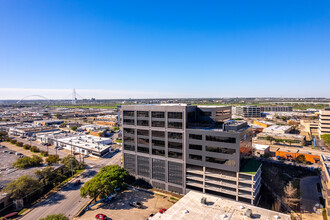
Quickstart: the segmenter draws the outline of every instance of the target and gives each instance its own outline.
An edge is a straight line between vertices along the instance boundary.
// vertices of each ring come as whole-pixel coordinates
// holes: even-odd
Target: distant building
[[[48,126],[55,125],[60,125],[65,122],[62,120],[44,120],[42,121],[35,121],[34,123],[38,125]]]
[[[264,155],[265,154],[270,153],[270,147],[269,145],[253,144],[253,155],[259,157]]]
[[[255,204],[258,198],[261,182],[261,166],[260,162],[250,159],[252,155],[252,130],[244,120],[240,122],[231,120],[231,106],[192,106],[184,104],[162,104],[158,105],[122,105],[123,147],[123,157],[124,167],[132,174],[138,178],[143,178],[157,188],[178,193],[185,194],[192,190],[221,196],[235,200]]]
[[[270,133],[283,134],[288,133],[294,128],[291,126],[285,126],[277,125],[273,125],[269,127],[268,127],[263,130],[263,132]]]
[[[273,138],[272,142],[273,144],[279,141],[278,144],[289,146],[304,146],[306,142],[306,136],[302,135],[293,134],[281,133],[274,133],[266,132],[262,132],[258,134],[257,133],[256,139],[255,137],[254,143],[261,144],[270,144],[270,140],[269,142],[268,138],[269,137]]]
[[[291,112],[293,111],[293,107],[291,106],[261,106],[260,108],[261,112],[269,111],[274,112]]]
[[[254,120],[253,124],[254,122],[254,124],[264,128],[270,127],[270,126],[274,125],[274,123],[265,121],[262,121]]]
[[[317,163],[320,161],[320,157],[319,155],[315,155],[310,152],[305,150],[288,148],[286,149],[280,148],[275,152],[275,156],[277,157],[281,157],[283,158],[295,160],[298,156],[302,155],[305,157],[305,161],[312,163]]]
[[[260,118],[261,116],[261,112],[260,107],[256,106],[237,106],[236,109],[236,114],[242,117],[247,118]]]
[[[330,108],[325,108],[325,109],[320,111],[319,120],[319,136],[323,135],[324,134],[330,134]]]

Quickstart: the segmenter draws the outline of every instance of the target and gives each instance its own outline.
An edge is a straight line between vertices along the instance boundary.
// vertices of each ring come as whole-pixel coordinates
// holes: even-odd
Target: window
[[[150,175],[149,158],[140,156],[137,156],[137,161],[138,175],[145,176],[145,177],[149,177]]]
[[[182,150],[182,143],[172,142],[168,142],[168,148],[178,149]]]
[[[204,111],[200,111],[199,115],[202,116],[208,116],[208,117],[212,115],[212,112]]]
[[[149,131],[147,130],[137,130],[137,135],[149,136]]]
[[[193,134],[189,134],[189,139],[202,140],[202,135]]]
[[[129,171],[131,173],[136,173],[135,167],[136,163],[136,160],[135,155],[127,154],[125,152],[123,156],[124,160],[124,165],[125,169]]]
[[[236,138],[230,137],[226,137],[212,136],[206,135],[206,140],[208,141],[217,142],[232,143],[236,143]]]
[[[124,119],[123,122],[124,125],[134,125],[135,123],[134,124],[134,119]]]
[[[223,164],[229,166],[235,166],[235,161],[233,160],[223,159],[211,157],[207,157],[205,158],[206,162],[221,164]]]
[[[134,111],[128,111],[124,110],[123,112],[123,116],[135,117],[134,116]]]
[[[149,112],[147,111],[137,111],[137,117],[149,117]]]
[[[193,150],[197,150],[202,151],[202,145],[199,145],[189,144],[189,149]]]
[[[173,119],[182,119],[182,112],[168,112],[168,118]]]
[[[124,136],[124,142],[127,142],[134,143],[134,137]]]
[[[149,154],[149,148],[140,146],[137,147],[137,152]]]
[[[155,155],[161,156],[165,156],[165,150],[152,149],[152,154]]]
[[[130,128],[124,128],[124,135],[129,134],[134,135],[135,134],[135,130]]]
[[[152,131],[152,137],[156,137],[165,138],[165,132],[161,131]]]
[[[169,151],[168,153],[168,157],[179,159],[182,159],[182,153],[175,152]]]
[[[152,159],[152,178],[155,179],[163,181],[165,181],[165,161],[163,160],[156,159]]]
[[[137,120],[137,125],[140,126],[149,126],[149,121],[147,120]]]
[[[152,113],[152,117],[155,118],[165,118],[165,113],[164,112],[154,111]]]
[[[124,144],[124,150],[135,151],[135,146],[130,144]]]
[[[152,146],[163,147],[165,147],[165,141],[157,140],[152,140]]]
[[[163,121],[152,121],[152,127],[165,127],[165,122]]]
[[[179,184],[177,185],[182,185],[183,179],[183,165],[180,163],[170,162],[169,160],[168,165],[168,182],[170,183]]]
[[[189,159],[202,161],[202,156],[198,155],[189,154]]]
[[[168,132],[168,138],[171,139],[178,139],[182,140],[182,133],[170,132]]]
[[[168,122],[168,128],[182,129],[182,122]]]
[[[149,144],[149,139],[147,138],[141,138],[137,137],[139,138],[136,140],[138,140],[138,144],[150,145]]]
[[[206,146],[205,150],[211,152],[221,153],[226,154],[235,154],[236,150],[235,149],[225,148],[218,147]]]

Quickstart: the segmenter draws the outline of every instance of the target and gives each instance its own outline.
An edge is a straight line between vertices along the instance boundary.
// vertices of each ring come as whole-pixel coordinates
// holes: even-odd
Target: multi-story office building
[[[330,108],[325,108],[325,109],[320,111],[319,118],[319,134],[320,136],[324,134],[330,134]]]
[[[256,106],[237,106],[236,109],[236,114],[242,117],[247,118],[257,118],[261,117],[261,112],[260,107]]]
[[[322,189],[322,194],[325,201],[325,208],[328,216],[330,217],[330,158],[329,156],[321,155],[320,165],[322,170],[321,171],[321,176],[320,174],[321,179]]]
[[[252,129],[244,122],[238,122],[231,120],[231,107],[192,106],[183,104],[173,105],[122,105],[123,123],[123,152],[124,166],[130,173],[151,183],[154,187],[173,192],[184,194],[191,190],[218,195],[236,200],[254,204],[260,188],[261,172],[261,167],[259,162],[249,159],[252,154]]]
[[[274,112],[292,112],[293,110],[292,106],[261,106],[260,108],[261,112],[269,111]]]

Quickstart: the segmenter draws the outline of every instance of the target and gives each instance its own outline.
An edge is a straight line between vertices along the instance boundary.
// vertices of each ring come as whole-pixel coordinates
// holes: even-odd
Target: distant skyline
[[[20,99],[29,95],[41,95],[51,99],[62,99],[70,96],[73,88],[84,98],[187,98],[232,97],[330,97],[330,0],[313,1],[296,0],[288,1],[281,0],[223,1],[106,1],[101,0],[93,1],[79,0],[63,1],[40,0],[30,1],[6,0],[0,2],[0,99]]]

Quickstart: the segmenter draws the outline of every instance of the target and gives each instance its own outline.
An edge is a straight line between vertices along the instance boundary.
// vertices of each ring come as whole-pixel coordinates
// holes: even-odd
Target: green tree
[[[78,127],[75,125],[71,127],[71,130],[75,131],[75,129],[76,131]]]
[[[62,128],[66,127],[67,124],[66,123],[62,123],[60,127]]]
[[[31,156],[33,157],[27,157],[19,158],[14,164],[13,162],[13,166],[18,168],[21,169],[27,168],[29,167],[40,166],[43,160],[42,159],[42,158],[36,155]]]
[[[49,165],[52,164],[56,164],[59,160],[59,156],[57,155],[49,155],[46,160],[46,161]]]
[[[293,140],[287,140],[284,142],[289,143],[290,146],[294,143],[296,142]]]
[[[5,140],[8,136],[8,133],[5,131],[0,131],[0,142]]]
[[[84,164],[79,162],[76,158],[70,155],[67,156],[63,158],[62,158],[61,162],[64,166],[65,172],[72,172],[70,171],[74,172],[79,169],[84,169],[85,165]]]
[[[80,188],[80,193],[82,197],[86,197],[88,196],[91,198],[96,199],[97,197],[104,198],[114,192],[114,189],[118,187],[122,187],[124,183],[125,178],[129,175],[127,171],[123,168],[117,165],[112,165],[108,166],[102,167],[99,173],[90,180],[84,184],[84,186]]]
[[[18,179],[11,182],[10,182],[4,190],[5,192],[9,193],[10,197],[13,199],[20,199],[34,192],[38,193],[39,192],[41,191],[41,183],[35,178],[34,178],[27,175],[19,178]]]
[[[30,149],[30,151],[36,153],[40,152],[40,149],[38,147],[34,146],[33,145]]]
[[[16,146],[21,147],[23,147],[23,142],[18,142],[17,141]]]
[[[44,185],[48,185],[50,184],[55,185],[58,183],[63,181],[66,177],[59,172],[60,171],[55,171],[53,167],[49,166],[47,166],[47,167],[41,170],[34,171],[36,172],[35,173],[38,178]]]
[[[297,162],[302,163],[306,161],[305,155],[302,155],[302,154],[298,156],[297,155],[296,160]]]
[[[325,135],[321,135],[321,137],[327,146],[330,146],[330,134],[323,134]]]
[[[17,142],[17,140],[13,139],[11,139],[10,142],[12,144],[16,144]]]
[[[69,220],[69,218],[62,214],[56,214],[52,215],[49,215],[46,217],[39,220]]]
[[[271,143],[275,140],[272,136],[268,136],[267,135],[266,140],[270,142],[271,146],[273,144]]]

